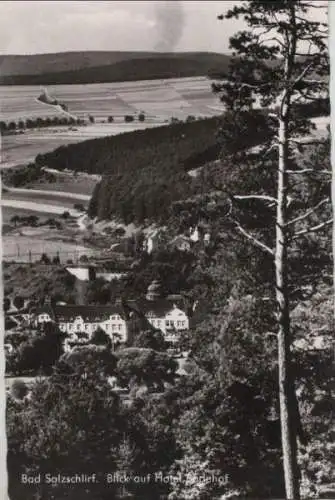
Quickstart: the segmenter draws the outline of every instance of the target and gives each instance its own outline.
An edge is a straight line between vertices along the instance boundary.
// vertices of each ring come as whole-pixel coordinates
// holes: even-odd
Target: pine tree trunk
[[[333,223],[332,234],[332,246],[333,268],[333,289],[334,321],[335,319],[335,164],[334,160],[335,156],[335,144],[332,139],[331,155],[332,161],[332,177],[331,186],[332,208]],[[334,26],[335,20],[335,8],[334,4],[330,1],[329,8],[329,16],[330,26]],[[334,79],[331,79],[330,86],[330,94],[331,102],[333,102],[335,95],[335,88]],[[333,59],[335,54],[335,50],[330,48],[333,46],[329,43],[329,46]],[[331,137],[333,137],[334,131],[333,119],[331,125]],[[331,31],[330,43],[335,37],[334,36],[334,32]],[[335,345],[334,347],[334,358],[335,356]]]
[[[290,330],[290,319],[288,295],[287,270],[287,232],[285,227],[287,206],[287,175],[286,171],[288,158],[288,119],[281,117],[279,124],[279,155],[277,197],[276,240],[275,262],[276,282],[276,296],[278,312],[278,356],[279,378],[279,393],[282,447],[283,465],[285,482],[286,498],[290,500],[299,499],[299,484],[297,462],[297,444],[295,426],[295,417],[293,409],[294,380],[291,371]]]

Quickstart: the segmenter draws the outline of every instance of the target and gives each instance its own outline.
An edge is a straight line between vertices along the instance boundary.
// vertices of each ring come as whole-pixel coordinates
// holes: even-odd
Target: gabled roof
[[[133,308],[138,310],[146,315],[151,313],[155,317],[162,317],[175,308],[177,307],[174,302],[167,299],[148,300],[143,298],[138,300],[137,300]]]
[[[51,305],[46,304],[46,305],[41,306],[36,308],[35,315],[46,314],[47,314],[52,318],[54,318],[54,311]]]
[[[60,305],[56,305],[54,308],[55,314],[57,321],[74,321],[78,316],[82,318],[84,322],[99,322],[107,320],[112,315],[119,314],[122,318],[124,314],[122,307],[115,305],[100,306],[98,305],[65,305],[67,306]]]

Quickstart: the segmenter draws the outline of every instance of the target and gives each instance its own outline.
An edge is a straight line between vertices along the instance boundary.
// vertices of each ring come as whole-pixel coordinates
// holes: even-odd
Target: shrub
[[[18,295],[14,297],[13,302],[14,306],[18,309],[22,309],[24,306],[24,298],[22,296]]]
[[[125,115],[124,120],[126,122],[132,122],[134,121],[134,117],[131,115]]]
[[[40,262],[45,264],[49,264],[51,263],[50,259],[47,255],[46,253],[43,253],[41,256]]]
[[[74,209],[80,211],[85,211],[85,208],[83,204],[79,203],[75,203],[74,205]]]
[[[24,381],[18,379],[13,382],[11,389],[11,395],[16,399],[22,400],[27,394],[28,390],[27,386]]]

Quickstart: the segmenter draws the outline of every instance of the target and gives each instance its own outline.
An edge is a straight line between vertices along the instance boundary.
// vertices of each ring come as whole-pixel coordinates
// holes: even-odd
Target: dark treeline
[[[26,186],[35,181],[55,182],[56,178],[55,175],[49,172],[45,172],[41,167],[33,163],[31,163],[23,167],[8,169],[3,173],[2,178],[3,183],[8,186],[17,187],[21,187]]]
[[[45,85],[68,84],[97,83],[163,79],[198,76],[205,76],[211,73],[215,73],[223,67],[227,67],[230,59],[229,56],[221,54],[208,54],[173,54],[119,61],[113,64],[56,72],[45,72],[41,74],[9,75],[0,77],[0,85]]]
[[[21,119],[17,121],[12,120],[10,121],[0,121],[0,132],[6,134],[4,133],[19,131],[27,129],[42,128],[57,126],[82,125],[84,122],[84,120],[77,118],[61,116],[56,116],[52,117],[45,117],[29,118],[25,120]]]

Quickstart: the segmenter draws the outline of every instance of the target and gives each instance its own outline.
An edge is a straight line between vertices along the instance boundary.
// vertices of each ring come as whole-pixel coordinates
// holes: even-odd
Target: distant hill
[[[167,78],[189,77],[220,73],[226,70],[231,57],[223,54],[196,52],[172,53],[142,52],[71,52],[58,54],[16,55],[0,56],[0,85],[39,85],[83,83],[97,83],[123,81],[144,80]]]

